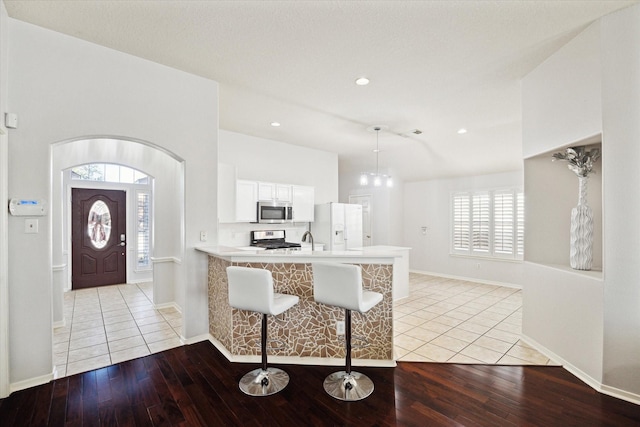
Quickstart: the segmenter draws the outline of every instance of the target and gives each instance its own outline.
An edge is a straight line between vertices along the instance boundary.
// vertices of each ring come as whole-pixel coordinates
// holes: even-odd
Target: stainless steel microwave
[[[257,201],[257,215],[258,223],[276,224],[281,223],[293,222],[292,208],[291,203],[274,201]]]

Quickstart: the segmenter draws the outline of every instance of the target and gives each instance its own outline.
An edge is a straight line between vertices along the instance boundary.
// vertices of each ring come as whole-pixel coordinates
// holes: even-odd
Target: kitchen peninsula
[[[226,267],[232,265],[267,269],[273,273],[275,292],[296,295],[300,298],[300,302],[284,314],[282,319],[274,318],[269,319],[269,359],[276,363],[291,363],[337,365],[343,364],[345,352],[343,336],[336,333],[336,322],[344,320],[344,310],[316,303],[313,296],[312,262],[335,262],[361,265],[364,289],[382,293],[383,301],[364,315],[354,312],[352,323],[354,342],[352,357],[355,365],[382,366],[395,366],[393,350],[393,290],[396,264],[402,266],[402,256],[396,251],[316,251],[312,252],[284,250],[266,251],[221,247],[202,247],[197,249],[208,254],[209,332],[212,341],[225,355],[230,360],[236,362],[259,362],[261,314],[230,308],[228,301],[228,287]]]

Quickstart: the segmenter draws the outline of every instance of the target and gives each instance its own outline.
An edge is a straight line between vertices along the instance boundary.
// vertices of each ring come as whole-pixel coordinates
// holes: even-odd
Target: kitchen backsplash
[[[219,225],[219,230],[218,234],[219,238],[218,244],[221,246],[238,247],[250,246],[250,232],[254,230],[285,230],[287,242],[300,243],[302,236],[308,229],[308,223],[280,224],[235,223],[224,223]]]

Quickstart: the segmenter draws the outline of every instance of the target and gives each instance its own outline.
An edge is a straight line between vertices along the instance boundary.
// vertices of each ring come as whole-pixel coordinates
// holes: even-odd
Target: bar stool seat
[[[333,397],[345,401],[354,401],[364,399],[374,391],[374,385],[370,378],[363,374],[351,370],[351,311],[354,310],[364,314],[383,300],[383,295],[376,292],[362,290],[362,275],[360,266],[334,263],[312,263],[313,274],[314,300],[317,302],[345,309],[345,344],[346,348],[345,365],[345,370],[332,373],[324,380],[324,390]]]
[[[281,314],[295,305],[300,301],[298,296],[276,293],[274,291],[272,272],[262,269],[232,266],[226,268],[228,281],[229,304],[234,308],[262,313],[261,348],[262,366],[244,375],[240,381],[239,386],[244,393],[253,396],[266,396],[276,393],[285,388],[289,381],[289,375],[279,368],[267,367],[267,316]]]

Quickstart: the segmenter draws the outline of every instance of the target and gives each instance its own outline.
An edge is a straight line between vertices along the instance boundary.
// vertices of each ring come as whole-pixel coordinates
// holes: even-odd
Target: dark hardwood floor
[[[369,375],[375,383],[375,392],[367,400],[347,403],[336,400],[325,394],[322,385],[324,377],[337,369],[330,367],[281,365],[290,375],[291,381],[285,390],[273,396],[256,398],[244,395],[237,386],[238,378],[257,365],[230,363],[208,342],[201,342],[85,373],[59,379],[44,385],[17,392],[0,401],[0,426],[309,426],[513,426],[640,426],[640,407],[596,392],[560,367],[532,367],[442,364],[400,362],[396,368],[354,368]]]

